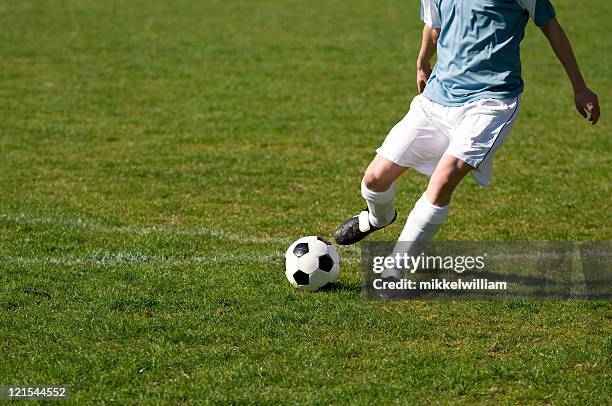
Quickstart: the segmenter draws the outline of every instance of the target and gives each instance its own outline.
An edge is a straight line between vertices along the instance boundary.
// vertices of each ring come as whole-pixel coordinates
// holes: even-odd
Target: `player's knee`
[[[363,179],[363,183],[366,187],[368,189],[375,192],[383,192],[389,189],[391,182],[385,177],[383,172],[379,170],[368,168],[365,174]]]

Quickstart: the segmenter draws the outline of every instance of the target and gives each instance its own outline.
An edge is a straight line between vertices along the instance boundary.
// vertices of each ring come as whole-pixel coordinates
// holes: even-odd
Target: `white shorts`
[[[412,168],[428,176],[432,174],[443,154],[447,154],[462,160],[474,168],[471,172],[474,178],[480,185],[485,186],[489,184],[492,174],[494,153],[500,148],[515,122],[520,106],[520,96],[509,99],[483,99],[468,103],[462,106],[451,107],[438,104],[418,94],[414,99],[407,114],[389,133],[381,147],[376,150],[378,154],[401,166]]]

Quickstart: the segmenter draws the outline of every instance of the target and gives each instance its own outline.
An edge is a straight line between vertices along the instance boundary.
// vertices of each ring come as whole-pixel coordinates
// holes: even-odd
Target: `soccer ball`
[[[329,283],[333,283],[337,281],[339,276],[339,255],[337,249],[329,242],[321,237],[313,236],[309,236],[298,239],[287,250],[285,254],[285,274],[291,285],[299,289],[310,291],[314,291]]]

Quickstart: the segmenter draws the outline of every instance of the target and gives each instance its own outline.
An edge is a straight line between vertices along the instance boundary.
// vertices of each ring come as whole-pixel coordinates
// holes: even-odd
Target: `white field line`
[[[84,228],[96,231],[114,232],[124,234],[135,234],[139,235],[156,234],[199,236],[204,235],[226,240],[238,242],[258,244],[267,244],[272,243],[289,245],[294,241],[288,238],[270,237],[251,237],[243,236],[228,232],[210,229],[206,227],[198,227],[194,229],[187,229],[176,227],[162,227],[114,226],[94,223],[81,219],[64,219],[52,217],[40,217],[30,216],[23,214],[16,215],[4,214],[0,214],[0,221],[9,221],[24,224],[46,224]],[[341,249],[351,252],[360,253],[360,250],[352,246],[345,246]]]
[[[291,244],[291,240],[287,239],[267,237],[262,238],[252,237],[245,237],[234,234],[216,230],[212,230],[205,227],[199,227],[195,229],[184,229],[176,227],[153,227],[121,226],[112,226],[94,223],[81,219],[64,219],[49,217],[34,217],[21,214],[16,216],[14,215],[0,214],[0,220],[9,221],[24,224],[46,224],[84,228],[96,231],[102,231],[119,233],[124,234],[135,234],[139,235],[156,234],[199,236],[204,235],[232,241],[258,244],[275,243]]]
[[[252,262],[267,264],[276,263],[280,261],[282,257],[282,253],[275,253],[275,255],[244,255],[216,254],[208,256],[200,256],[177,258],[158,256],[151,256],[141,253],[123,252],[121,253],[106,253],[80,257],[7,257],[0,260],[0,264],[41,265],[126,265],[130,264],[139,265],[184,265],[203,264],[208,265],[234,263],[254,263]]]
[[[149,256],[144,254],[136,253],[107,253],[103,255],[95,255],[87,257],[7,257],[0,259],[0,265],[9,265],[13,264],[22,265],[62,265],[66,266],[85,265],[108,265],[112,266],[121,265],[193,265],[201,264],[204,265],[219,265],[231,263],[240,264],[248,264],[252,263],[267,264],[277,264],[285,261],[282,253],[278,252],[273,255],[263,255],[259,254],[247,255],[223,254],[216,254],[208,256],[199,256],[178,258]],[[342,258],[341,263],[355,264],[360,262],[358,258]]]
[[[181,258],[151,257],[138,253],[113,253],[83,257],[57,258],[52,257],[44,258],[26,258],[22,257],[4,258],[0,262],[6,264],[12,263],[31,264],[62,264],[66,265],[95,264],[115,265],[126,264],[143,264],[148,263],[169,265],[174,264],[206,264],[255,261],[261,263],[272,263],[276,259],[282,258],[285,253],[275,252],[268,255],[260,254],[241,255],[222,253],[218,253],[208,256]],[[207,236],[237,242],[257,244],[278,244],[289,245],[293,240],[282,238],[264,237],[266,238],[246,237],[222,231],[214,230],[204,227],[199,227],[195,229],[186,229],[175,227],[164,228],[160,227],[113,226],[94,223],[81,219],[65,219],[50,217],[36,217],[23,214],[16,215],[0,214],[0,221],[8,221],[23,224],[45,224],[83,228],[96,231],[134,235],[160,234],[164,235]],[[342,262],[351,264],[359,262],[359,258],[343,258]],[[360,253],[360,250],[354,247],[343,247],[343,250],[353,253]]]

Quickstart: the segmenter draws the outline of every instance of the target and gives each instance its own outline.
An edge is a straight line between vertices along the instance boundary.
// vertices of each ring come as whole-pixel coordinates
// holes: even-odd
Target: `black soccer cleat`
[[[369,221],[369,212],[367,208],[356,216],[350,218],[337,228],[334,234],[334,238],[337,244],[342,245],[349,245],[354,244],[360,241],[372,232],[382,229],[395,221],[397,217],[397,210],[395,213],[394,217],[387,225],[380,227],[373,226]]]

